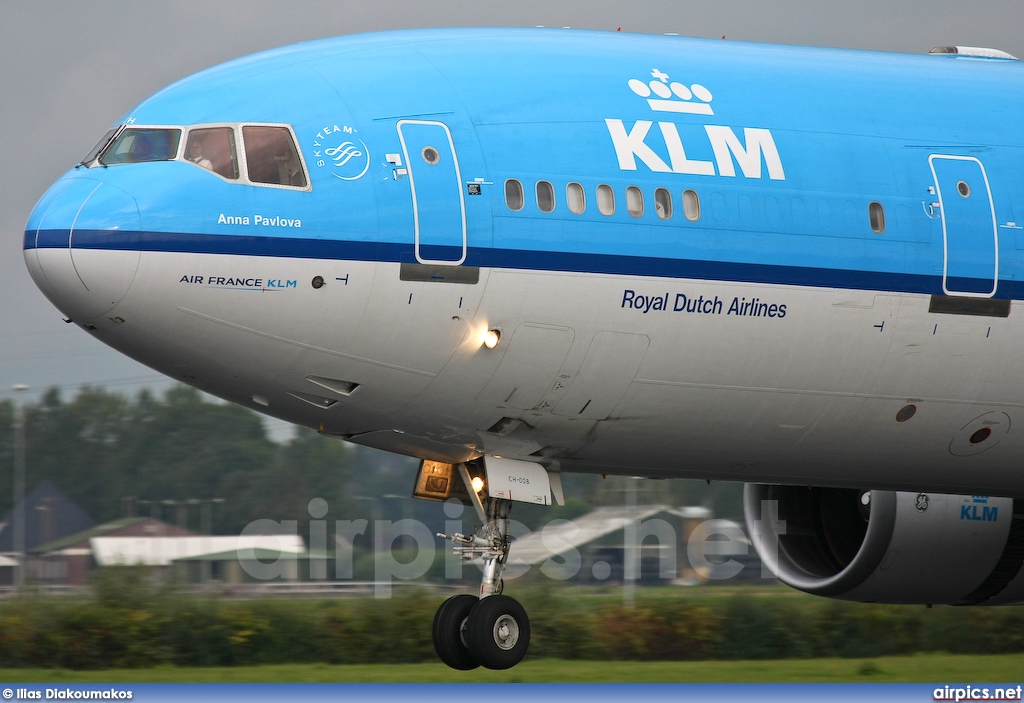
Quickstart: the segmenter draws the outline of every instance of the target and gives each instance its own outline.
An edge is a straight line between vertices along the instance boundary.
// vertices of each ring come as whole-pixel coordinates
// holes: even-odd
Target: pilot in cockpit
[[[203,140],[198,138],[190,139],[187,159],[199,166],[208,170],[213,170],[213,166],[211,160],[205,157],[203,149]]]
[[[152,146],[148,135],[144,133],[140,133],[135,136],[130,148],[130,157],[129,161],[138,162],[145,162],[153,160],[152,155]]]

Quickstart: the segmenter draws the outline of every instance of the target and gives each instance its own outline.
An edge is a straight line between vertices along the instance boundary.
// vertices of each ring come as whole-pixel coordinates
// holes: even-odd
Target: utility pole
[[[629,477],[626,495],[626,504],[628,516],[624,532],[623,595],[624,605],[632,609],[635,605],[635,583],[639,575],[640,567],[640,546],[638,542],[639,522],[636,518],[638,477]]]
[[[212,512],[213,504],[224,504],[225,498],[212,498],[214,499],[197,500],[200,505],[200,528],[204,541],[204,551],[208,551],[209,547],[209,543],[208,539],[212,532]],[[204,560],[201,564],[201,572],[200,577],[201,583],[205,584],[211,580],[212,572],[212,566],[211,562]]]
[[[17,562],[14,575],[14,587],[20,591],[24,583],[25,561],[25,522],[26,508],[24,504],[25,490],[25,422],[26,416],[24,410],[16,404],[14,408],[14,506],[16,510],[20,505],[20,512],[12,511],[12,540]],[[30,386],[23,384],[15,384],[12,388],[16,394],[28,390]]]

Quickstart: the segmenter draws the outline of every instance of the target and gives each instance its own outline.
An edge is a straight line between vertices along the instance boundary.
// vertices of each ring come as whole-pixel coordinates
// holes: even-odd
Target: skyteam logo
[[[656,122],[662,138],[649,137],[655,122],[651,120],[637,120],[628,128],[622,119],[605,119],[620,169],[626,171],[638,171],[638,161],[654,172],[733,177],[737,176],[737,165],[744,178],[762,178],[764,173],[772,180],[786,180],[780,155],[770,129],[743,127],[741,137],[730,127],[722,125],[702,125],[702,131],[694,130],[693,125],[664,120]],[[655,67],[650,74],[650,80],[631,79],[626,83],[632,93],[645,100],[650,110],[657,113],[714,116],[712,92],[702,84],[673,81],[667,73]],[[691,143],[695,131],[708,141],[714,161],[688,158],[680,126]]]
[[[364,142],[356,137],[357,130],[349,126],[332,125],[334,127],[325,127],[317,134],[313,142],[313,157],[318,168],[331,167],[330,174],[339,179],[348,181],[357,180],[366,174],[370,166],[369,150]]]

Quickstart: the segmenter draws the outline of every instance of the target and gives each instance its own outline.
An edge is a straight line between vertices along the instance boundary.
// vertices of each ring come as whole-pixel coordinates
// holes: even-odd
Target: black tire
[[[494,595],[479,600],[470,613],[465,628],[465,641],[473,655],[484,667],[491,669],[508,669],[519,663],[527,653],[530,637],[530,625],[525,609],[513,598],[502,595]]]
[[[477,668],[480,664],[470,652],[463,640],[463,628],[469,615],[478,601],[478,597],[468,594],[460,594],[452,597],[443,602],[436,612],[432,630],[434,648],[440,659],[451,668],[459,670],[469,670]]]

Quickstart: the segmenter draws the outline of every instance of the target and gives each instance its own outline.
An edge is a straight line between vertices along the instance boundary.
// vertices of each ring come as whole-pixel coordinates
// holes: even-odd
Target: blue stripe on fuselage
[[[74,232],[74,249],[123,250],[154,252],[217,254],[312,259],[372,261],[378,258],[376,242],[296,238],[153,232],[134,232],[103,230],[76,230]],[[35,248],[64,248],[68,246],[69,234],[67,230],[39,230]],[[30,248],[29,239],[26,235],[26,248]]]
[[[464,265],[508,269],[656,277],[926,294],[942,294],[942,276],[779,265],[620,255],[470,247]],[[75,248],[276,257],[305,259],[375,261],[397,263],[415,261],[412,243],[405,244],[319,239],[177,233],[74,230]],[[67,248],[69,236],[68,230],[38,230],[26,231],[25,248]],[[996,298],[1017,300],[1024,299],[1024,282],[1000,281]]]

